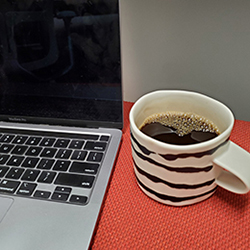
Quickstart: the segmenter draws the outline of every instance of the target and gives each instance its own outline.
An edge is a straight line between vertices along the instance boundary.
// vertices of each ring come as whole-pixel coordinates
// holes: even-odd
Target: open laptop
[[[0,250],[18,250],[51,249],[55,250],[86,249],[90,247],[95,227],[119,147],[122,134],[121,129],[123,125],[121,81],[119,16],[118,0],[9,0],[0,2],[0,203]]]

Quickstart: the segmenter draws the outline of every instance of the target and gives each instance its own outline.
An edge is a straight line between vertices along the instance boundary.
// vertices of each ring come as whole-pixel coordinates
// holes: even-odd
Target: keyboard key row
[[[26,172],[32,172],[32,173],[38,170],[49,170],[51,169],[55,171],[62,171],[66,172],[69,168],[69,172],[82,173],[90,174],[94,175],[97,174],[98,169],[100,164],[96,163],[82,162],[77,162],[63,161],[59,160],[57,161],[45,159],[42,159],[39,163],[36,169],[32,168],[33,169],[27,169]],[[11,171],[14,171],[22,174],[25,169],[26,168],[14,167],[10,168],[9,166],[0,166],[0,177],[4,177],[7,172],[8,172],[8,177],[5,178],[14,178]],[[31,167],[34,163],[34,162],[39,160],[35,158],[30,160],[26,159],[26,164],[21,165],[23,166],[31,168]],[[19,176],[15,179],[20,178]],[[34,179],[31,180],[35,181],[35,179],[33,180]]]
[[[2,128],[1,130],[0,137],[0,142],[4,140],[5,137],[10,138],[8,137],[12,137],[8,140],[13,140],[13,136],[20,137],[26,137],[27,140],[27,137],[38,137],[47,138],[45,137],[52,138],[64,138],[90,140],[96,140],[100,139],[100,141],[108,141],[109,139],[109,135],[103,135],[99,136],[98,134],[93,134],[89,133],[85,134],[74,134],[70,133],[58,132],[53,131],[53,132],[48,131],[24,130],[20,129],[16,130],[13,134],[13,130],[6,129]]]
[[[85,139],[84,140],[76,139],[59,138],[47,137],[33,136],[21,135],[7,134],[3,134],[5,135],[0,135],[0,143],[6,143],[19,144],[24,144],[30,146],[35,146],[52,147],[64,148],[68,147],[72,149],[82,149],[83,146],[85,142],[85,140],[97,141],[99,137],[98,135],[81,135],[81,137]],[[109,140],[109,136],[101,136],[99,141],[96,146],[97,150],[105,150],[106,144]]]
[[[54,184],[56,184],[74,187],[85,188],[89,189],[92,187],[95,177],[93,176],[75,174],[63,173],[59,173],[55,179],[56,173],[57,172],[43,171],[38,179],[38,183],[52,183],[55,178]],[[15,181],[16,180],[9,180],[5,179],[1,182],[0,187],[0,191],[1,191],[5,192],[5,188],[7,190],[6,192],[14,193],[20,182],[19,180]],[[19,179],[22,174],[24,170],[22,169],[11,169],[11,170],[6,178],[17,179]],[[25,175],[27,179],[27,177],[32,175],[30,172]],[[35,171],[34,171],[33,175],[37,175],[40,173]]]
[[[40,148],[31,148],[24,154],[15,154],[16,152],[15,148],[13,154],[10,158],[10,155],[6,153],[1,155],[0,156],[0,164],[5,164],[12,166],[20,166],[24,159],[26,159],[24,164],[21,166],[31,167],[35,167],[36,164],[39,158],[35,156],[38,156],[42,158],[49,158],[53,159],[53,158],[66,160],[69,159],[74,160],[83,161],[86,159],[87,161],[96,162],[101,162],[102,159],[104,154],[101,152],[90,152],[83,150],[75,150],[59,149],[57,152],[57,149],[49,148],[44,148],[43,150]]]
[[[40,163],[40,168],[33,169],[29,169],[17,167],[0,166],[0,178],[4,177],[10,179],[18,179],[30,181],[36,181],[46,183],[52,183],[56,174],[56,171],[66,172],[84,174],[96,175],[99,168],[99,164],[95,163],[79,162],[74,162],[70,165],[71,161],[57,161],[52,169],[52,171],[46,171],[51,169],[52,164],[53,163],[45,159],[43,159]],[[37,179],[37,178],[42,170],[43,171],[39,178]]]
[[[79,158],[80,160],[84,160],[84,156],[88,155],[86,149],[87,150],[96,151],[104,151],[106,146],[107,145],[95,146],[91,145],[91,146],[85,148],[86,150],[79,150],[65,149],[49,148],[45,147],[45,148],[41,147],[37,147],[31,146],[33,147],[23,146],[15,146],[11,144],[2,144],[0,147],[0,153],[5,154],[12,153],[10,154],[19,155],[36,156],[52,158],[54,157],[57,158],[65,159],[69,159],[73,151],[73,159],[75,159]],[[89,145],[88,143],[87,146]]]
[[[67,148],[68,144],[69,144],[69,140],[59,140],[59,138],[53,147],[53,148],[49,146],[53,146],[48,143],[42,143],[37,146],[39,142],[35,143],[26,143],[25,145],[15,146],[15,144],[11,144],[3,143],[0,147],[0,153],[9,153],[13,148],[15,149],[11,152],[14,153],[19,154],[23,154],[29,147],[29,152],[27,153],[32,154],[38,154],[43,148],[44,147],[50,147],[46,149],[48,150],[49,149],[55,152],[56,148]],[[99,142],[87,141],[84,147],[84,149],[89,150],[101,151],[105,151],[107,144],[106,142]],[[82,141],[72,141],[69,147],[69,149],[82,149],[84,142]],[[37,150],[37,152],[34,151]]]
[[[56,201],[69,201],[70,203],[83,205],[86,204],[88,198],[86,196],[74,194],[71,195],[72,189],[72,188],[67,187],[57,186],[52,194],[52,196],[50,191],[38,190],[36,190],[37,186],[37,184],[26,182],[20,183],[22,182],[18,181],[3,180],[0,184],[0,192],[9,193],[7,194],[12,194],[16,193],[18,195],[29,197],[33,196],[34,198],[47,199],[51,198],[49,199]]]

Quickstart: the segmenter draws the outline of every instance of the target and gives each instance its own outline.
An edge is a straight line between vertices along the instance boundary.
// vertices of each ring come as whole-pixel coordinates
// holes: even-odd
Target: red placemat
[[[93,241],[92,249],[250,249],[250,193],[243,195],[237,195],[227,191],[219,187],[212,197],[200,203],[194,205],[183,207],[175,207],[164,205],[153,200],[146,196],[138,187],[135,179],[132,162],[128,115],[133,103],[124,102],[124,130],[123,139],[117,162],[114,170],[110,185]],[[250,122],[236,120],[234,128],[231,136],[231,140],[250,152]]]

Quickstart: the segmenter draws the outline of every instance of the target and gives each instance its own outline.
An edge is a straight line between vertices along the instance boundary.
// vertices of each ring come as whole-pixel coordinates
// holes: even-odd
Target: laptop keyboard
[[[110,135],[88,134],[70,134],[33,131],[15,131],[15,133],[7,131],[0,131],[0,194],[5,194],[46,200],[73,204],[84,205],[88,203],[92,190],[110,138]]]

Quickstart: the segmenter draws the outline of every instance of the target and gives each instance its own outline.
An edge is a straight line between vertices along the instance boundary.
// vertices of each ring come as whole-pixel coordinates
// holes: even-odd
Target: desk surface
[[[124,102],[124,130],[123,139],[117,161],[100,217],[95,236],[94,236],[92,249],[250,249],[250,193],[243,195],[237,195],[218,187],[214,195],[210,198],[200,203],[194,205],[183,207],[174,207],[161,204],[147,197],[138,187],[135,179],[132,162],[128,115],[133,103]],[[234,128],[230,139],[234,142],[250,152],[250,122],[236,120]]]

